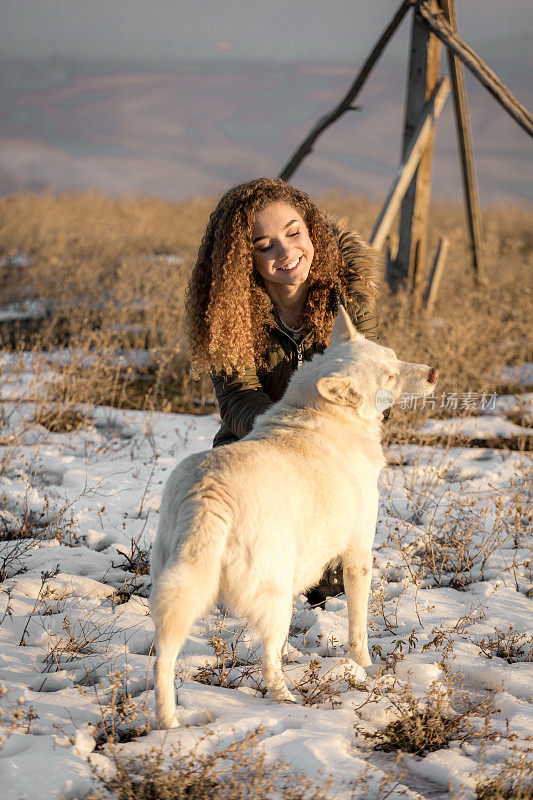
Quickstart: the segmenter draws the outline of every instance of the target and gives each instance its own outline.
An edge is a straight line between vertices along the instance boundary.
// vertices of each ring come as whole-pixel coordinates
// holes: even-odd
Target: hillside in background
[[[11,60],[1,63],[4,80],[0,95],[0,195],[24,191],[98,190],[108,193],[131,193],[176,199],[219,192],[229,185],[261,174],[276,175],[315,120],[340,99],[355,76],[355,68],[344,65],[297,63],[226,62],[223,66],[207,62],[177,61],[146,65],[48,59],[43,61]],[[398,59],[379,65],[360,97],[361,112],[346,115],[321,139],[316,151],[295,176],[295,183],[313,193],[332,188],[380,197],[387,191],[399,158],[405,89],[406,61]],[[475,81],[468,80],[476,159],[482,202],[523,201],[531,197],[531,183],[527,168],[530,144],[526,135]],[[437,198],[460,198],[461,190],[451,101],[449,99],[438,125],[434,188]],[[531,106],[533,95],[522,65],[509,59],[501,62],[496,50],[492,64],[524,104]]]

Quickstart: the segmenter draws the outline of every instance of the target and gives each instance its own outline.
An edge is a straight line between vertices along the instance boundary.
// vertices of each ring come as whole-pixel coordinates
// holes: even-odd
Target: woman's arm
[[[252,367],[241,373],[235,373],[230,376],[223,374],[211,375],[217,399],[222,420],[229,430],[239,439],[248,434],[252,428],[256,416],[272,405],[272,401],[262,388],[256,372]]]

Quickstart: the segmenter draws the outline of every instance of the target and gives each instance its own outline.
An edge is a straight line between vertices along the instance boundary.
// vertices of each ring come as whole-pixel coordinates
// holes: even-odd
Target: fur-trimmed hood
[[[327,215],[327,219],[331,226],[337,240],[348,278],[347,303],[354,303],[359,311],[366,311],[371,309],[380,290],[383,278],[383,259],[380,253],[361,238],[359,234],[349,228],[348,219]]]

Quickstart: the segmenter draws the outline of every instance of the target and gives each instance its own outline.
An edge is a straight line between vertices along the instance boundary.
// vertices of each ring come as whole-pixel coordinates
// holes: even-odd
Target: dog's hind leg
[[[278,595],[270,595],[266,601],[270,611],[255,622],[257,628],[262,639],[263,649],[263,663],[262,667],[263,677],[269,694],[273,699],[280,701],[297,702],[288,689],[283,675],[281,663],[282,659],[282,652],[287,639],[292,611],[292,596]]]
[[[163,571],[156,582],[151,600],[151,609],[156,631],[156,646],[157,654],[154,666],[154,683],[156,698],[156,709],[159,727],[163,729],[177,727],[177,722],[174,685],[174,670],[176,659],[190,629],[196,620],[207,611],[215,598],[218,587],[218,563],[214,556],[210,569],[204,564],[186,560],[182,560]]]
[[[174,668],[177,656],[193,623],[205,613],[216,599],[219,588],[222,550],[225,542],[225,531],[216,515],[203,514],[202,531],[196,535],[182,548],[178,560],[166,568],[156,577],[150,602],[152,617],[155,625],[157,654],[154,666],[154,680],[157,718],[160,728],[177,727],[177,722],[174,685]]]
[[[183,621],[176,613],[176,619],[162,621],[158,624],[156,616],[154,615],[156,623],[156,640],[157,656],[154,666],[154,683],[156,702],[156,712],[159,728],[166,729],[178,727],[174,683],[174,670],[176,659],[187,633],[184,629]]]

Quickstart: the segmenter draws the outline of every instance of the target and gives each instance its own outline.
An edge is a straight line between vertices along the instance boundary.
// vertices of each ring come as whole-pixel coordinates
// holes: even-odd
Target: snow
[[[500,380],[506,381],[510,384],[517,384],[527,386],[533,384],[533,363],[527,363],[520,366],[505,366],[501,368],[500,376]]]
[[[40,319],[44,317],[49,309],[46,303],[40,300],[34,299],[27,299],[20,302],[9,303],[3,306],[0,310],[0,323],[18,320],[27,320]]]
[[[0,267],[12,267],[17,268],[29,266],[32,262],[33,259],[22,252],[20,250],[11,256],[4,256],[0,257]]]
[[[431,435],[435,434],[446,436],[450,435],[455,436],[460,435],[468,438],[485,439],[497,437],[508,438],[533,435],[533,428],[521,426],[499,415],[493,414],[489,416],[465,418],[433,419],[429,420],[417,429],[418,433]]]
[[[333,775],[338,798],[346,782],[366,776],[374,788],[393,769],[394,759],[373,750],[363,733],[380,732],[395,716],[390,697],[408,683],[420,699],[433,684],[446,686],[450,675],[475,699],[496,693],[490,723],[493,739],[483,747],[480,739],[453,743],[435,752],[401,759],[404,775],[390,797],[446,798],[450,787],[472,798],[480,764],[501,764],[514,747],[526,747],[533,723],[533,666],[531,662],[531,540],[523,494],[530,462],[526,453],[495,448],[391,446],[387,452],[389,464],[383,471],[369,620],[369,644],[376,663],[367,672],[345,659],[348,641],[346,597],[329,598],[324,608],[310,608],[304,596],[295,599],[285,674],[298,703],[278,705],[262,695],[260,669],[261,647],[255,632],[220,608],[195,623],[176,665],[179,728],[164,734],[154,729],[153,628],[147,601],[150,583],[145,561],[156,531],[162,488],[173,466],[189,454],[209,448],[219,423],[216,417],[90,409],[91,425],[61,435],[29,422],[35,406],[24,400],[37,385],[31,356],[18,368],[4,355],[0,490],[0,563],[6,574],[0,590],[0,684],[3,688],[0,768],[4,800],[82,797],[95,782],[93,767],[110,768],[109,752],[102,738],[102,717],[117,687],[130,693],[140,736],[117,747],[126,755],[137,755],[155,746],[209,747],[208,733],[224,746],[261,727],[261,745],[270,761],[280,757],[311,777]],[[532,394],[498,398],[494,412],[463,420],[432,420],[431,432],[447,433],[456,422],[462,435],[496,439],[525,433],[514,421],[517,408],[531,414]],[[227,681],[236,688],[198,682],[199,674],[212,678],[217,664],[211,640],[216,632],[235,656]],[[465,549],[458,565],[449,543],[435,562],[435,547],[454,530]],[[516,659],[506,660],[498,650],[498,635],[517,643]],[[27,538],[13,538],[29,519]],[[473,721],[483,730],[482,714]]]

